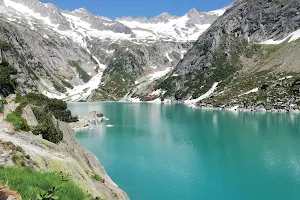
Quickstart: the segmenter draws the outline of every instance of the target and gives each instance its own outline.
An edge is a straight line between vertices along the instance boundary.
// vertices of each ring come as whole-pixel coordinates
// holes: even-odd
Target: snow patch
[[[294,76],[285,76],[287,77],[283,77],[278,80],[281,81],[283,80],[292,78]]]
[[[159,96],[162,92],[161,88],[160,90],[159,88],[158,90],[156,90],[149,94],[152,96]]]
[[[149,75],[151,81],[156,80],[164,76],[169,73],[172,69],[173,68],[169,67],[164,70],[155,72],[154,73]]]
[[[52,23],[50,18],[48,17],[44,17],[40,15],[41,14],[35,12],[31,9],[19,3],[14,2],[10,0],[3,0],[5,6],[15,10],[23,14],[31,16],[39,20],[41,20],[46,24],[52,27],[57,28],[58,28],[59,25],[58,24],[54,24]]]
[[[165,55],[169,61],[169,62],[173,62],[173,59],[171,59],[168,52],[166,52]]]
[[[186,25],[190,19],[186,15],[175,19],[172,19],[165,23],[164,22],[154,23],[146,23],[134,21],[117,20],[121,23],[131,28],[133,32],[136,36],[136,38],[143,39],[160,39],[166,41],[186,41],[197,40],[202,33],[209,28],[210,24],[203,24],[205,25],[196,24],[194,28],[187,28]]]
[[[225,8],[220,9],[207,12],[209,14],[213,14],[218,16],[222,16],[226,11],[229,7],[225,7]]]
[[[157,69],[157,66],[150,66],[150,68]]]
[[[259,43],[261,44],[271,44],[275,45],[280,44],[286,41],[291,42],[296,40],[300,38],[300,29],[297,30],[290,34],[288,36],[281,40],[275,40],[275,41],[272,39]]]
[[[105,53],[112,54],[116,51],[114,50],[104,50],[107,52]]]
[[[162,102],[160,98],[158,98],[156,99],[151,101],[147,101],[150,103],[154,103],[161,104]]]
[[[238,96],[238,97],[252,93],[258,92],[259,90],[259,88],[255,88],[251,90]]]
[[[55,94],[48,91],[43,91],[43,94],[48,97],[51,98],[62,99],[73,102],[73,101],[77,101],[88,98],[92,92],[93,90],[97,89],[100,83],[102,78],[103,72],[101,72],[92,77],[90,81],[84,84],[76,86],[75,85],[73,89],[67,88],[66,94]],[[105,65],[101,66],[102,67]]]
[[[190,105],[195,104],[200,101],[207,98],[212,94],[213,94],[213,93],[216,89],[219,83],[220,82],[215,82],[212,86],[207,92],[196,99],[191,100],[187,100],[183,103]]]
[[[238,104],[237,106],[232,106],[234,107],[227,109],[230,111],[235,111],[239,108]]]
[[[183,50],[179,53],[181,53],[181,59],[183,59],[185,54],[188,52],[185,50]]]

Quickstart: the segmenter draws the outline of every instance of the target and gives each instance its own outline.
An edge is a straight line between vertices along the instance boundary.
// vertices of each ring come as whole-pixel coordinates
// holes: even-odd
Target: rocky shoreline
[[[195,109],[210,110],[230,111],[243,112],[251,112],[270,113],[288,113],[299,114],[300,112],[300,110],[298,109],[291,109],[293,108],[287,109],[277,109],[273,108],[271,109],[267,109],[263,106],[253,107],[247,108],[249,107],[241,107],[237,105],[232,107],[214,107],[211,105],[203,104],[197,105],[187,105],[190,107]]]
[[[86,116],[78,116],[78,121],[76,122],[69,123],[70,127],[71,125],[72,130],[76,131],[85,130],[93,129],[96,126],[94,125],[102,122],[106,120],[110,120],[108,118],[104,116],[104,114],[99,111],[92,111]]]

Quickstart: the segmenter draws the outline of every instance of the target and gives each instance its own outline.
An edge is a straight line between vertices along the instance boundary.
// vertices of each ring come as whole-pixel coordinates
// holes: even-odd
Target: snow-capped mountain
[[[108,18],[94,15],[85,9],[81,8],[70,12],[63,10],[51,3],[42,3],[36,0],[2,0],[6,9],[2,9],[2,13],[8,11],[8,13],[14,12],[28,17],[28,23],[30,23],[30,18],[39,19],[63,35],[72,36],[75,32],[80,37],[81,35],[87,37],[125,39],[129,40],[136,39],[159,39],[163,40],[184,41],[196,40],[210,25],[215,20],[226,11],[226,8],[210,12],[200,12],[195,9],[191,9],[188,13],[180,17],[176,16],[172,16],[168,13],[163,13],[150,19],[144,17],[136,19],[132,18],[117,18],[115,21]],[[10,19],[14,20],[19,16],[10,14]],[[67,32],[72,31],[72,34]]]
[[[195,9],[191,9],[188,13],[181,17],[173,16],[166,12],[159,15],[150,19],[143,17],[135,19],[130,17],[117,18],[116,21],[120,22],[125,25],[131,28],[133,32],[137,38],[148,39],[174,40],[177,41],[185,41],[196,40],[214,21],[226,11],[226,8],[218,10],[209,12],[200,12]]]
[[[193,42],[221,15],[225,12],[226,8],[210,12],[201,12],[193,9],[183,16],[173,16],[167,13],[148,19],[144,17],[136,18],[125,17],[114,20],[101,16],[97,16],[82,8],[71,11],[63,10],[52,3],[42,3],[37,0],[0,0],[0,36],[0,40],[10,42],[14,48],[5,54],[8,60],[14,63],[22,75],[19,80],[26,89],[41,91],[50,96],[72,100],[86,99],[94,89],[106,90],[113,99],[118,99],[132,86],[142,78],[170,70],[174,68],[191,46]],[[116,95],[115,90],[119,90],[122,85],[126,85],[126,89]],[[109,86],[106,82],[119,82]]]

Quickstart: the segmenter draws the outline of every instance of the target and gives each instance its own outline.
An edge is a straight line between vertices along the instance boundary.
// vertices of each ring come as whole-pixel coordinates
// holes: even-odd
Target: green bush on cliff
[[[32,109],[37,120],[39,124],[38,126],[34,128],[33,133],[37,135],[42,134],[43,138],[51,142],[56,143],[60,142],[63,138],[63,133],[59,128],[58,124],[54,124],[52,117],[53,114],[56,119],[69,123],[78,121],[78,117],[73,117],[71,113],[67,108],[67,103],[61,100],[55,99],[51,99],[41,94],[34,93],[30,93],[24,96],[17,95],[16,102],[20,103],[20,106],[14,112],[20,114],[22,113],[22,109],[26,107],[26,105],[33,105]]]
[[[30,93],[22,97],[20,96],[17,97],[16,102],[18,102],[24,107],[29,104],[40,107],[40,109],[44,111],[44,113],[47,113],[52,112],[55,117],[60,120],[66,122],[71,123],[69,122],[74,122],[78,121],[78,118],[72,116],[70,111],[67,108],[67,103],[62,100],[55,99],[51,99],[42,94],[32,93]]]
[[[59,126],[58,124],[54,124],[52,117],[52,112],[46,113],[38,108],[34,108],[33,111],[35,115],[38,120],[39,124],[33,131],[34,134],[37,135],[42,135],[43,139],[47,140],[51,142],[56,143],[60,142],[63,138],[63,134],[61,130],[60,131]]]
[[[0,93],[5,96],[9,95],[8,94],[13,92],[15,88],[16,84],[16,83],[15,79],[11,78],[11,75],[15,75],[17,74],[17,70],[13,67],[8,64],[7,61],[3,61],[0,65]]]
[[[20,193],[22,199],[36,199],[37,195],[42,193],[42,191],[47,191],[55,186],[55,196],[59,197],[60,200],[84,200],[88,198],[88,195],[86,194],[71,181],[72,180],[63,181],[60,176],[54,173],[43,173],[27,168],[12,168],[8,167],[0,166],[0,184],[8,184],[11,189],[16,191]]]

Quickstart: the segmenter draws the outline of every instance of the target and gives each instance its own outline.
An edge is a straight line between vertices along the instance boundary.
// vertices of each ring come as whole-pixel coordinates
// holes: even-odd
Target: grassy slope
[[[223,93],[211,97],[211,98],[204,100],[205,103],[211,104],[217,107],[223,105],[232,106],[236,104],[253,105],[259,102],[266,103],[267,98],[270,102],[268,103],[274,105],[278,97],[282,102],[286,98],[297,98],[299,95],[292,92],[292,88],[291,85],[300,78],[299,68],[297,67],[300,62],[297,50],[300,46],[300,41],[298,40],[290,43],[284,42],[278,45],[252,45],[252,47],[248,57],[242,62],[242,69],[238,71],[232,76],[226,79],[223,79],[218,88],[217,93],[222,91]],[[264,85],[269,86],[276,85],[276,87],[268,87],[267,89],[259,90],[259,92],[242,96],[238,96],[255,88],[262,88]],[[279,79],[287,76],[292,76],[292,78],[284,80]],[[251,45],[247,46],[251,48]],[[251,64],[247,64],[248,61]]]
[[[24,200],[35,199],[37,194],[40,194],[42,190],[46,191],[53,187],[56,187],[55,195],[59,197],[59,200],[83,200],[87,198],[87,195],[83,192],[72,182],[68,180],[64,181],[62,177],[54,173],[42,173],[31,169],[23,168],[11,168],[0,166],[0,183],[4,184],[8,183],[10,189],[18,191]]]

